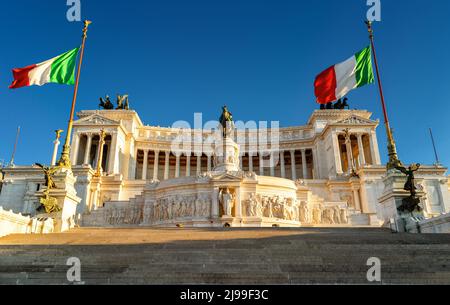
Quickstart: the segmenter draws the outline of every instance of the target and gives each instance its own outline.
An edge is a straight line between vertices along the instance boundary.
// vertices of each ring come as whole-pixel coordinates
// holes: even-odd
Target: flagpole
[[[74,89],[74,93],[72,101],[70,116],[68,125],[66,138],[61,157],[58,163],[58,166],[63,167],[69,169],[71,168],[70,153],[70,147],[71,135],[73,127],[73,119],[74,115],[79,83],[81,70],[83,59],[85,43],[87,38],[88,26],[93,22],[86,20],[84,23],[83,34],[78,67]]]
[[[21,130],[20,125],[17,129],[16,137],[14,146],[13,151],[11,158],[10,165],[12,167],[14,167],[15,154],[16,154],[17,147],[20,134],[20,128]]]
[[[435,166],[436,165],[440,165],[440,163],[437,151],[435,144],[435,142],[432,130],[433,129],[429,128],[429,132],[431,137],[433,148],[436,160]]]
[[[369,35],[376,71],[378,84],[383,112],[387,136],[388,146],[388,150],[389,160],[387,165],[387,169],[393,169],[397,166],[402,164],[398,158],[395,141],[394,140],[388,117],[386,105],[384,97],[378,63],[376,53],[374,42],[374,38],[372,25],[372,21],[365,21],[368,28]]]

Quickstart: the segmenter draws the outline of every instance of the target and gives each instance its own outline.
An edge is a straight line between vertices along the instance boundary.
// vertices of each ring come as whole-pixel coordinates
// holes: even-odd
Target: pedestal
[[[223,138],[221,143],[217,143],[215,147],[214,156],[214,165],[213,172],[236,172],[240,170],[239,145],[229,137],[225,137],[227,138]]]
[[[379,203],[379,209],[382,215],[382,218],[385,226],[390,226],[394,225],[393,229],[399,232],[419,233],[419,229],[418,223],[425,218],[423,211],[423,201],[424,193],[420,191],[416,193],[420,201],[422,212],[404,212],[399,210],[399,207],[403,205],[403,200],[410,197],[410,192],[404,190],[404,186],[406,181],[406,176],[396,171],[389,171],[383,181],[385,187],[382,196],[378,199]]]
[[[239,221],[234,217],[229,215],[224,215],[219,219],[219,223],[220,222],[222,227],[226,227],[224,226],[229,225],[230,227],[234,227],[238,226]]]
[[[55,213],[42,215],[42,217],[53,218],[55,225],[54,232],[63,232],[75,227],[75,220],[77,205],[81,202],[81,198],[78,197],[74,186],[76,179],[73,175],[72,171],[67,169],[60,169],[53,177],[56,187],[49,191],[49,196],[55,198],[61,210]],[[43,192],[41,190],[39,195],[42,199],[43,196]]]

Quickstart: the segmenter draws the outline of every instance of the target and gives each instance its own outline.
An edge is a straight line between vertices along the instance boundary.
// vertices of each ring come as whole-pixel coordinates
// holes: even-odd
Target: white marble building
[[[279,129],[277,145],[259,145],[258,130],[236,130],[235,141],[240,144],[239,160],[229,161],[239,165],[238,171],[214,172],[216,165],[214,145],[207,145],[211,131],[191,130],[145,126],[135,111],[123,110],[94,110],[79,112],[74,127],[71,156],[77,194],[81,201],[77,208],[77,220],[81,225],[92,226],[146,225],[163,226],[178,224],[200,226],[217,226],[227,224],[234,226],[335,226],[387,225],[388,220],[378,202],[384,191],[383,178],[386,174],[385,166],[381,162],[376,132],[379,122],[371,119],[371,113],[363,110],[316,110],[310,117],[306,125]],[[16,166],[3,169],[4,176],[0,197],[0,206],[7,210],[33,216],[39,201],[38,194],[44,182],[40,169],[27,166]],[[443,166],[422,166],[415,180],[423,194],[422,202],[427,218],[450,212],[450,183]],[[101,162],[103,170],[101,177],[95,176],[99,152],[99,134],[102,129],[107,135]],[[173,142],[181,133],[193,136],[187,149],[173,149]]]

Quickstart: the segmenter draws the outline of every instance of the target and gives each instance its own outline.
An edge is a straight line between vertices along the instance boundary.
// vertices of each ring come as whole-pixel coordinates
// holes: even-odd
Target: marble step
[[[277,274],[255,273],[251,275],[227,273],[228,274],[220,273],[215,274],[211,273],[191,273],[161,274],[162,273],[125,275],[121,274],[116,275],[112,274],[105,275],[104,273],[83,272],[82,281],[87,284],[185,284],[189,284],[194,282],[198,284],[320,284],[347,284],[351,283],[362,284],[368,284],[365,272],[306,272],[285,274],[281,273]],[[382,283],[387,284],[448,284],[448,280],[450,273],[443,273],[439,274],[427,272],[423,272],[412,275],[408,273],[384,274],[382,278]],[[11,277],[7,279],[0,278],[0,284],[69,284],[65,278],[65,274],[61,274],[58,278],[45,276],[45,274],[25,274],[15,274]]]
[[[450,284],[450,237],[446,235],[423,235],[393,234],[383,229],[296,229],[276,230],[270,229],[226,230],[194,229],[184,230],[162,229],[88,229],[84,228],[61,234],[29,236],[17,235],[0,239],[0,284],[67,284],[66,273],[68,268],[65,264],[68,257],[79,257],[82,263],[82,280],[87,284],[289,284],[297,283],[310,284],[323,284],[348,283],[366,284],[367,258],[374,256],[380,258],[382,263],[382,278],[384,283],[399,284]]]

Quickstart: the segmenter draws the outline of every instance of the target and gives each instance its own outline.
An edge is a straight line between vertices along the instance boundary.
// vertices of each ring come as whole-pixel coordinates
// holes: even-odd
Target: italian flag
[[[12,70],[14,79],[13,83],[8,88],[13,89],[35,85],[41,86],[48,83],[55,83],[73,85],[74,83],[74,75],[77,55],[79,48],[76,48],[61,55],[41,63],[32,65],[22,68],[17,68]]]
[[[374,82],[374,76],[372,67],[371,48],[369,46],[342,63],[337,64],[327,69],[318,75],[315,80],[315,94],[317,98],[317,103],[322,104],[326,104],[337,100],[345,96],[348,92],[352,90]]]

